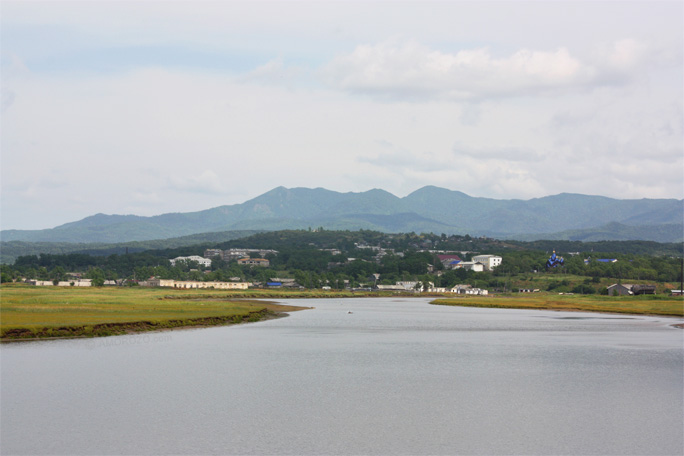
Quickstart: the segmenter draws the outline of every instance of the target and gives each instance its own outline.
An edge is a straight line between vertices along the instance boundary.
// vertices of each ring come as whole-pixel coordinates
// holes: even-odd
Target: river
[[[0,451],[5,454],[288,454],[297,455],[358,454],[380,455],[609,454],[684,454],[684,331],[671,327],[682,319],[561,312],[431,306],[426,299],[374,299],[287,300],[287,304],[317,307],[277,319],[251,324],[101,338],[5,344],[0,351]]]

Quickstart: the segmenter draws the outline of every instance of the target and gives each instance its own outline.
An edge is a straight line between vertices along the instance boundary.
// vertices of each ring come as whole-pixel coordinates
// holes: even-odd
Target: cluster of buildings
[[[270,267],[270,261],[264,257],[270,254],[276,255],[279,252],[269,249],[230,249],[226,250],[216,249],[206,249],[203,257],[196,255],[175,258],[170,260],[171,266],[175,266],[177,262],[195,262],[205,268],[211,268],[212,260],[217,258],[227,262],[237,260],[238,265],[244,265],[266,267]],[[259,255],[259,258],[250,258],[255,253]]]
[[[471,261],[463,261],[458,255],[450,254],[441,254],[437,256],[445,269],[460,269],[471,270],[476,272],[491,271],[502,263],[502,257],[495,255],[481,255],[473,256]]]
[[[277,255],[278,251],[270,249],[258,249],[236,248],[224,250],[218,249],[206,249],[204,252],[204,258],[219,258],[226,262],[230,262],[231,261],[249,257],[255,254],[264,259],[268,254]]]
[[[179,262],[195,262],[204,268],[208,268],[211,267],[212,259],[193,255],[194,256],[178,257],[170,260],[171,266],[175,266]],[[237,264],[242,265],[268,267],[270,266],[270,260],[263,258],[251,258],[249,256],[245,257],[241,257],[237,259]]]
[[[476,288],[466,284],[459,284],[450,288],[434,287],[434,285],[431,281],[426,288],[424,283],[413,281],[399,281],[392,285],[375,285],[374,289],[378,291],[420,292],[439,293],[450,293],[472,295],[488,295],[488,290],[484,289]]]
[[[54,281],[46,280],[26,280],[25,283],[35,286],[50,286],[73,287],[88,287],[92,286],[92,279],[73,278],[75,279],[69,280],[58,281],[56,284]],[[112,286],[123,285],[124,279],[121,280],[105,280],[103,285]]]
[[[268,255],[277,255],[279,251],[268,249],[231,248],[226,250],[216,249],[206,249],[203,257],[196,256],[186,257],[179,257],[171,260],[173,266],[177,260],[195,261],[208,268],[211,264],[211,259],[218,258],[226,262],[237,260],[238,264],[263,267],[270,267],[270,261],[264,257]],[[457,254],[436,254],[445,269],[460,269],[471,270],[476,272],[491,271],[502,263],[502,257],[495,255],[481,255],[473,256],[471,261],[463,261]],[[359,249],[369,249],[375,252],[374,261],[380,263],[384,256],[392,254],[403,257],[403,252],[396,252],[392,249],[356,243],[355,247]],[[330,251],[334,256],[342,253],[339,249],[320,249],[324,251]],[[330,263],[328,267],[339,266],[341,263]],[[429,264],[429,271],[432,272],[433,267]],[[348,258],[347,261],[353,261],[355,258]],[[253,258],[256,254],[259,257]]]

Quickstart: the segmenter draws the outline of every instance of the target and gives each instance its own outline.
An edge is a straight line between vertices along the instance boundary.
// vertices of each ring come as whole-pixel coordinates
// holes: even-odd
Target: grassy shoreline
[[[98,337],[190,327],[227,325],[258,321],[283,315],[287,312],[302,310],[306,308],[278,304],[272,301],[259,300],[234,292],[212,293],[211,299],[196,291],[181,291],[162,289],[33,287],[23,286],[1,286],[0,291],[0,342],[20,340],[39,340],[61,338],[81,338]],[[263,299],[267,296],[257,296]]]
[[[622,296],[616,297],[585,295],[560,295],[542,294],[540,295],[507,295],[491,297],[469,296],[431,300],[431,304],[467,307],[524,309],[537,310],[573,311],[642,315],[684,317],[684,299],[676,297],[662,296]]]
[[[171,329],[207,326],[215,326],[260,321],[270,314],[265,308],[244,316],[238,315],[198,318],[183,320],[149,321],[140,321],[113,323],[106,323],[94,325],[73,325],[37,328],[9,328],[2,331],[2,342],[24,340],[68,338],[80,338],[101,337]]]

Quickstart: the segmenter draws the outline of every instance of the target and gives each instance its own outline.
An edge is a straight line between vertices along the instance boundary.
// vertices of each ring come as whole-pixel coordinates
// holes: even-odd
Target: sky
[[[1,91],[0,142],[0,226],[4,229],[44,229],[99,213],[149,215],[200,210],[247,201],[278,186],[324,188],[340,192],[360,192],[379,187],[401,197],[429,184],[474,196],[501,199],[528,199],[569,192],[625,199],[684,198],[684,1],[401,1],[223,1],[1,1],[0,6]]]

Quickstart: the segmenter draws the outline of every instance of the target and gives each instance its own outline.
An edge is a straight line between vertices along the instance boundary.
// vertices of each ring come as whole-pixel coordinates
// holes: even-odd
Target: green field
[[[231,292],[214,292],[209,296],[197,290],[152,289],[144,288],[95,288],[35,287],[19,285],[3,285],[0,291],[0,336],[3,340],[14,339],[64,337],[93,337],[186,326],[228,324],[259,320],[283,312],[302,309],[298,307],[282,306],[269,302],[250,300],[243,294]]]
[[[582,311],[637,314],[646,315],[684,316],[684,298],[658,295],[628,296],[618,296],[614,297],[591,295],[563,295],[544,293],[537,293],[533,294],[521,294],[497,296],[466,296],[433,300],[432,304],[474,307],[499,308],[541,309],[569,311]]]

